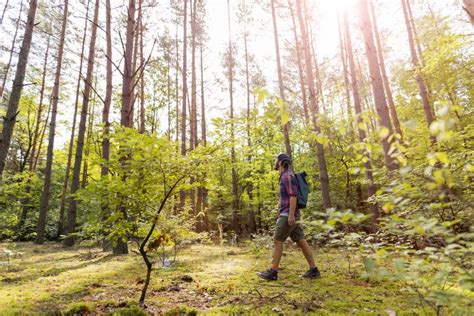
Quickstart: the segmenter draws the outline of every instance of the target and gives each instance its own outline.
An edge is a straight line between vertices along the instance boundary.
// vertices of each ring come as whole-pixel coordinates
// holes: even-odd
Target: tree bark
[[[70,174],[72,161],[73,147],[76,125],[79,100],[80,89],[82,78],[82,72],[84,56],[85,44],[87,33],[87,28],[89,20],[89,12],[90,0],[87,1],[86,13],[83,31],[81,49],[79,68],[79,73],[77,78],[75,99],[74,106],[74,111],[70,138],[68,148],[68,154],[67,163],[63,185],[61,197],[58,226],[57,231],[57,239],[63,234],[64,228],[64,213],[66,205],[66,200],[67,190]]]
[[[184,12],[183,35],[183,55],[182,78],[182,102],[181,125],[181,155],[186,157],[186,130],[187,92],[187,7],[188,1],[184,0]],[[186,193],[183,189],[180,192],[180,209],[183,209],[185,205]]]
[[[343,69],[344,87],[345,89],[346,99],[347,115],[350,126],[350,132],[352,140],[354,139],[353,133],[353,129],[352,122],[353,118],[352,114],[351,103],[349,88],[349,82],[347,65],[346,60],[346,55],[345,50],[347,50],[344,44],[342,34],[340,18],[340,14],[339,9],[337,13],[338,25],[339,44],[340,52],[340,56]]]
[[[295,43],[295,48],[297,60],[298,72],[302,95],[302,99],[304,115],[305,124],[309,124],[310,120],[309,118],[309,114],[306,91],[304,74],[301,54],[302,48],[301,50],[300,43],[298,37],[294,11],[292,3],[288,0],[288,5],[290,10],[292,21],[292,27]]]
[[[14,81],[7,108],[7,112],[4,118],[2,133],[0,140],[0,181],[1,181],[6,164],[6,160],[10,147],[11,140],[18,113],[18,108],[22,91],[28,59],[33,33],[34,23],[37,7],[37,0],[31,0],[23,39],[18,61],[17,68]]]
[[[0,20],[0,25],[3,24],[4,17],[7,9],[8,8],[9,0],[6,0],[6,2],[4,6]]]
[[[384,57],[383,50],[378,28],[376,14],[374,6],[373,0],[370,0],[370,8],[377,49],[377,54],[378,58],[385,91],[387,99],[390,112],[391,119],[396,132],[402,137],[403,136],[400,124],[391,89],[386,70]]]
[[[197,138],[197,94],[196,59],[196,20],[197,0],[191,0],[191,15],[190,13],[191,23],[191,91],[190,124],[190,149],[192,150],[196,148],[198,143]],[[196,191],[192,187],[190,190],[190,203],[191,213],[197,218],[198,213],[196,209]],[[200,231],[199,223],[198,219],[195,224],[196,231]],[[195,181],[194,177],[190,177],[190,182],[192,185]]]
[[[71,184],[71,195],[75,194],[79,188],[80,182],[80,175],[83,156],[84,143],[88,110],[90,96],[91,92],[94,69],[96,45],[98,18],[100,0],[96,0],[95,5],[94,14],[91,32],[91,37],[88,58],[87,72],[84,84],[83,99],[79,124],[78,135],[73,172]],[[76,198],[72,196],[69,200],[68,214],[65,230],[67,237],[64,241],[64,246],[69,247],[73,246],[75,242],[75,237],[73,235],[75,231],[77,208],[77,202]]]
[[[238,234],[240,231],[239,206],[238,193],[238,180],[237,173],[235,165],[236,160],[235,156],[234,133],[234,117],[233,80],[234,82],[233,73],[233,64],[234,62],[232,42],[231,24],[230,5],[230,0],[227,0],[228,18],[228,45],[229,53],[228,70],[229,92],[230,109],[231,131],[231,143],[232,141],[231,152],[232,176],[232,192],[233,196],[232,205],[232,225],[234,232]]]
[[[365,130],[359,124],[364,124],[362,118],[362,109],[357,76],[357,71],[354,59],[352,44],[348,21],[347,12],[345,12],[343,19],[345,40],[351,78],[352,88],[352,92],[357,120],[357,125],[359,141],[361,143],[366,143],[366,137]],[[364,149],[364,155],[369,159],[364,163],[365,171],[365,176],[369,183],[368,193],[369,197],[375,195],[376,191],[376,187],[373,180],[373,176],[371,158],[370,153]],[[370,204],[370,209],[372,216],[372,227],[374,231],[378,222],[379,213],[377,204]]]
[[[428,129],[434,120],[434,117],[430,103],[429,98],[427,86],[421,73],[421,65],[416,50],[413,30],[412,25],[410,21],[406,0],[401,0],[407,31],[412,63],[415,69],[416,80],[418,87],[419,93],[421,97],[426,120],[428,127]],[[432,142],[436,142],[434,138],[432,138]]]
[[[280,52],[278,36],[278,32],[276,18],[275,1],[271,0],[272,21],[274,37],[277,66],[277,71],[279,83],[279,90],[281,99],[285,102],[286,107],[286,100],[284,90],[284,86],[282,72],[280,56]],[[285,144],[285,148],[286,152],[290,157],[292,156],[291,145],[289,136],[289,132],[288,121],[283,126],[283,131]]]
[[[306,75],[307,85],[309,89],[309,97],[311,106],[313,127],[316,134],[319,134],[321,131],[318,123],[317,116],[319,112],[318,103],[314,86],[315,86],[312,68],[312,64],[310,46],[302,11],[301,0],[297,0],[297,13],[302,36],[306,70]],[[322,198],[324,210],[331,207],[330,194],[329,179],[323,145],[317,141],[316,146],[317,158],[320,171],[320,177]]]
[[[112,44],[111,21],[111,7],[110,0],[106,0],[106,55],[107,60],[106,65],[106,91],[103,110],[102,113],[102,124],[104,125],[102,145],[102,159],[106,162],[101,165],[101,177],[106,177],[108,174],[108,165],[110,158],[110,141],[108,137],[110,130],[110,124],[109,117],[110,109],[112,98],[113,86],[112,77]]]
[[[205,104],[205,97],[204,74],[203,50],[203,43],[201,38],[200,53],[200,64],[201,98],[201,140],[203,146],[207,146],[207,138],[206,121],[206,117],[205,113],[206,109]],[[204,212],[204,222],[202,227],[204,231],[208,231],[208,218],[206,212],[208,205],[208,192],[205,186],[201,187],[202,201],[202,209]],[[206,178],[206,174],[204,174],[204,178]]]
[[[176,113],[175,114],[175,130],[176,128],[175,135],[175,141],[178,145],[179,137],[179,35],[178,37],[179,31],[179,22],[178,13],[176,16],[176,24],[175,45],[176,54],[175,71],[175,109]],[[178,147],[177,150],[178,152]]]
[[[33,168],[38,140],[40,133],[40,127],[42,120],[42,115],[44,104],[43,106],[45,86],[46,81],[47,69],[49,53],[50,43],[50,36],[48,36],[47,46],[45,56],[43,67],[42,79],[40,93],[40,97],[37,114],[36,119],[35,130],[33,138],[33,142],[32,149],[29,161],[29,170],[31,171],[35,170]],[[43,144],[39,144],[40,147]]]
[[[44,185],[41,199],[39,217],[37,227],[37,235],[35,241],[36,244],[42,244],[44,241],[46,220],[49,204],[51,181],[52,173],[53,153],[55,137],[57,107],[59,99],[59,94],[61,74],[65,39],[68,15],[68,0],[64,0],[64,7],[60,40],[58,50],[56,70],[52,95],[51,116],[49,132],[49,136],[47,154]]]
[[[144,77],[144,73],[142,73],[140,77],[140,101],[139,124],[139,132],[144,134],[145,130],[145,93],[144,88],[145,84]],[[143,29],[142,6],[142,0],[139,0],[139,8],[138,12],[139,20],[139,26],[140,34],[139,32],[140,40],[140,57],[141,67],[145,67],[145,61],[143,53],[143,33],[144,29]]]
[[[9,71],[11,66],[11,63],[15,48],[15,45],[21,20],[22,11],[23,5],[23,1],[20,2],[20,7],[17,20],[16,21],[15,26],[15,30],[10,50],[9,57],[3,78],[2,83],[2,85],[0,89],[0,102],[3,101],[4,90],[8,76]],[[4,11],[3,14],[5,13],[6,8],[8,4],[8,0],[5,5]],[[2,19],[3,21],[3,16]]]
[[[397,169],[394,159],[390,155],[390,149],[391,145],[388,140],[392,132],[392,128],[385,95],[383,81],[377,56],[377,51],[375,46],[371,23],[369,15],[368,0],[363,0],[359,2],[359,10],[361,19],[361,23],[365,45],[365,50],[370,72],[372,90],[374,95],[374,99],[377,113],[378,114],[380,127],[388,129],[388,134],[381,137],[386,167],[390,171]]]

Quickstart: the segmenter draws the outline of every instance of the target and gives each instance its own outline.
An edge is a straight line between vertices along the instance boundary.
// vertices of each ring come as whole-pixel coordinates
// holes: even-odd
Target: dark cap
[[[291,159],[288,154],[284,153],[280,153],[277,157],[278,162],[287,161],[291,162]]]
[[[291,159],[288,154],[284,153],[280,153],[277,157],[277,159],[275,163],[274,169],[277,170],[279,169],[279,163],[282,162],[287,161],[285,162],[291,163]]]

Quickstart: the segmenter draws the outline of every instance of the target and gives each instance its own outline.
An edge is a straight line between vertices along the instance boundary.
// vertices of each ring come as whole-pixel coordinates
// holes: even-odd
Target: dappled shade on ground
[[[278,282],[267,282],[259,279],[254,273],[267,267],[270,261],[271,250],[264,248],[257,249],[247,246],[237,247],[206,245],[194,245],[178,251],[176,264],[170,268],[159,267],[154,270],[146,303],[148,313],[159,314],[181,307],[207,313],[251,312],[298,313],[305,312],[324,313],[385,313],[389,311],[422,312],[423,308],[415,295],[408,292],[398,283],[369,281],[361,276],[364,269],[360,256],[353,256],[349,273],[346,251],[315,249],[316,258],[323,275],[319,280],[302,280],[297,275],[307,269],[302,254],[290,244],[283,260]],[[138,310],[137,304],[146,270],[139,256],[134,254],[118,257],[113,257],[97,248],[79,248],[64,250],[54,243],[39,246],[28,243],[18,243],[14,250],[23,253],[11,259],[9,265],[3,265],[0,274],[0,314],[23,313],[48,313],[76,311],[104,314],[132,309]],[[12,245],[2,244],[3,248]]]

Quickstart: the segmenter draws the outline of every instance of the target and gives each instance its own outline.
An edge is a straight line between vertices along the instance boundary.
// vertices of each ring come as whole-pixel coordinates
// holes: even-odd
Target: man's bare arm
[[[288,220],[288,224],[291,226],[295,224],[295,214],[297,203],[297,197],[295,196],[290,196],[290,207]]]

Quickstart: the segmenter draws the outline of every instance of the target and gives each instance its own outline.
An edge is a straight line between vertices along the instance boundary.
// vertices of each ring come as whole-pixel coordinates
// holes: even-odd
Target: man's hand
[[[295,223],[295,216],[290,214],[288,217],[288,222],[289,226],[293,226]]]

